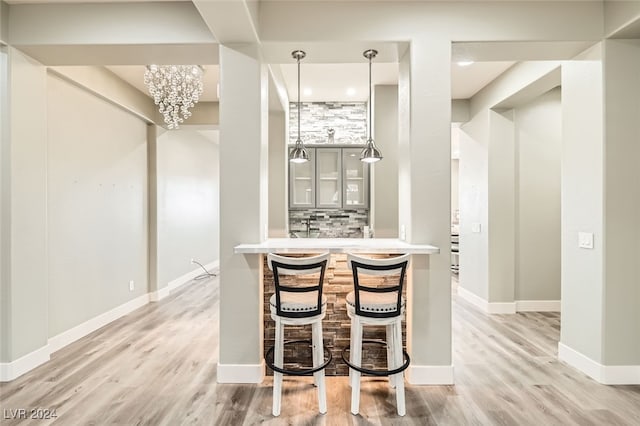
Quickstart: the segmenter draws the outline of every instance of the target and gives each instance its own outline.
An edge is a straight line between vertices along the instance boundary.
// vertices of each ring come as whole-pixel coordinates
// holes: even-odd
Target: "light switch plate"
[[[594,248],[594,234],[592,233],[580,232],[578,234],[578,244],[579,248],[592,249]]]
[[[471,226],[471,231],[474,233],[480,233],[481,231],[481,223],[472,223]]]

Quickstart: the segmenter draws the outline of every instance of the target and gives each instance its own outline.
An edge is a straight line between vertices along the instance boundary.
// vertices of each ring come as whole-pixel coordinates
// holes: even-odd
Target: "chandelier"
[[[169,129],[177,129],[181,123],[192,115],[190,109],[198,102],[203,90],[202,76],[204,71],[202,67],[197,65],[147,65],[144,76],[144,82],[164,118],[164,121]]]

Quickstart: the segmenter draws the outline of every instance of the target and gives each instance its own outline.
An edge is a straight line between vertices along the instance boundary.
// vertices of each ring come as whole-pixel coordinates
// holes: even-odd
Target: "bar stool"
[[[265,364],[274,371],[273,400],[272,412],[275,417],[280,415],[283,374],[299,376],[314,375],[314,384],[318,387],[319,412],[323,414],[327,412],[324,370],[331,361],[332,357],[330,351],[324,349],[323,342],[322,320],[325,316],[326,310],[326,296],[322,295],[324,276],[330,253],[325,253],[309,257],[293,258],[270,253],[267,256],[269,269],[273,271],[275,287],[275,292],[269,299],[271,316],[276,326],[274,347],[270,348],[265,355]],[[312,349],[313,367],[310,369],[284,370],[284,345],[310,342]],[[284,341],[284,325],[312,325],[312,340],[302,340]],[[319,273],[319,280],[314,283],[305,282],[297,277]],[[291,280],[281,277],[286,275],[293,276]],[[273,362],[268,361],[274,351]],[[324,361],[326,351],[328,360]],[[287,281],[282,284],[281,279]]]
[[[347,313],[351,320],[351,335],[350,346],[342,351],[342,359],[350,368],[350,384],[352,388],[351,411],[354,415],[359,413],[360,391],[360,379],[361,373],[377,376],[389,376],[390,385],[396,389],[397,415],[404,416],[406,412],[405,403],[403,371],[409,366],[410,360],[409,356],[402,346],[402,330],[401,325],[406,303],[402,295],[402,290],[407,267],[410,258],[409,254],[383,259],[373,259],[347,254],[348,266],[353,272],[354,291],[346,296]],[[362,367],[362,342],[387,346],[387,370],[371,370]],[[386,325],[386,341],[366,340],[362,338],[364,325]],[[361,281],[363,275],[387,277],[386,282],[375,287],[363,285]],[[350,353],[348,361],[345,354],[348,349]],[[396,279],[389,278],[397,276]]]

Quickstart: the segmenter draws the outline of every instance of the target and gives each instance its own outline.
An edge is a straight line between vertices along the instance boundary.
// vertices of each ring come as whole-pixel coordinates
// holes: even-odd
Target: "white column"
[[[2,108],[1,170],[2,176],[2,263],[1,267],[2,283],[2,335],[2,349],[0,353],[0,381],[11,380],[49,359],[48,338],[47,210],[47,174],[46,71],[44,66],[14,49],[9,47],[7,68],[1,73],[9,78],[3,82],[3,102],[8,101]]]
[[[640,289],[640,270],[638,266],[640,233],[640,193],[634,184],[640,180],[637,159],[640,155],[637,139],[639,128],[637,113],[639,107],[640,87],[637,77],[640,73],[640,42],[625,40],[608,40],[563,66],[562,78],[563,116],[562,191],[562,323],[558,357],[603,384],[640,384]],[[579,247],[579,232],[593,237],[593,248]]]
[[[382,152],[383,160],[372,165],[372,184],[371,191],[372,197],[371,204],[372,208],[371,212],[372,224],[376,237],[389,238],[398,238],[398,149],[399,145],[398,138],[398,87],[394,85],[379,85],[374,87],[373,102],[374,107],[373,114],[373,136],[376,144]]]
[[[220,341],[218,373],[218,383],[254,383],[262,381],[264,369],[263,364],[262,301],[262,264],[260,255],[237,255],[233,253],[234,246],[241,243],[262,241],[267,223],[267,188],[268,134],[267,75],[266,68],[257,57],[254,46],[249,46],[245,49],[235,49],[225,46],[220,46],[220,230]]]
[[[287,169],[288,169],[287,152],[286,115],[284,111],[270,111],[269,116],[269,208],[268,216],[269,218],[269,237],[287,237],[288,224]]]
[[[407,318],[407,340],[412,360],[408,376],[410,382],[416,384],[444,384],[453,382],[451,326],[450,251],[450,120],[451,116],[450,85],[450,41],[443,39],[413,40],[410,50],[410,57],[401,58],[399,89],[400,96],[399,211],[401,238],[404,225],[407,241],[414,243],[430,243],[440,248],[440,254],[428,256],[412,256],[411,279],[408,294],[410,305]]]

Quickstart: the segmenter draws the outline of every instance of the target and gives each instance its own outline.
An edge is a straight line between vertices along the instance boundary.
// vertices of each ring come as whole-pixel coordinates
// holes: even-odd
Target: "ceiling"
[[[368,98],[368,63],[344,63],[338,64],[302,63],[301,68],[301,101],[306,102],[331,101],[350,102],[365,102]],[[509,61],[494,61],[492,62],[479,62],[463,67],[453,63],[451,69],[452,99],[467,99],[471,97],[511,66],[515,62]],[[148,95],[143,79],[145,66],[106,66],[110,71],[140,91]],[[374,85],[391,85],[398,83],[398,63],[373,63],[372,68],[372,81]],[[200,101],[209,102],[218,101],[219,65],[206,65],[204,76],[204,91]],[[297,70],[296,63],[280,65],[290,101],[297,100]]]

